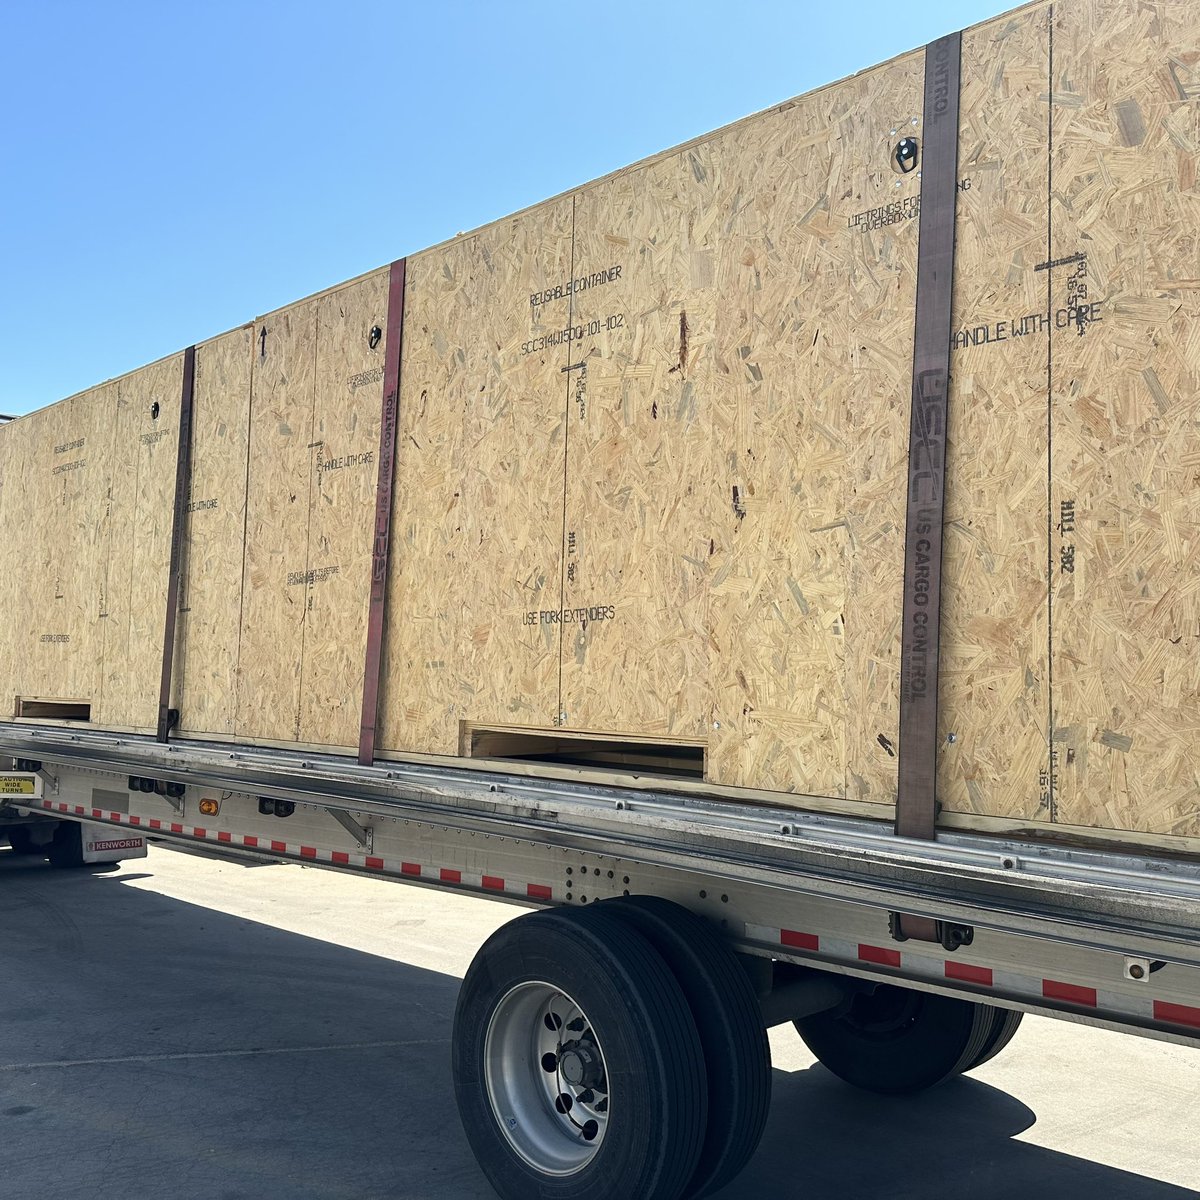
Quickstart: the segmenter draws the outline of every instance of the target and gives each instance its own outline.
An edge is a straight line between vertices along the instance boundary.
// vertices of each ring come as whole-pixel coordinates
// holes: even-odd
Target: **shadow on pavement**
[[[793,1073],[774,1071],[772,1111],[758,1154],[736,1182],[715,1195],[713,1200],[796,1194],[807,1200],[842,1200],[883,1197],[893,1200],[1008,1200],[1021,1196],[1034,1200],[1195,1200],[1192,1191],[1013,1139],[1036,1123],[1036,1113],[1008,1094],[970,1077],[959,1077],[925,1094],[891,1099],[857,1091],[817,1064]]]

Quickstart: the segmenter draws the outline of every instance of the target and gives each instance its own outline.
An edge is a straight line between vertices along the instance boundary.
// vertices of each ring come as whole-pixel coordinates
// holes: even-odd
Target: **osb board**
[[[710,784],[831,806],[893,801],[908,401],[919,181],[892,173],[889,153],[902,132],[920,132],[922,55],[916,52],[410,259],[381,744],[394,752],[455,754],[461,724],[708,738]],[[946,571],[940,799],[959,818],[1119,828],[1149,834],[1196,832],[1197,740],[1195,513],[1196,203],[1200,59],[1193,5],[1085,2],[1026,9],[965,34]],[[202,553],[215,579],[242,576],[237,713],[229,719],[230,610],[211,613],[181,669],[212,702],[194,720],[237,738],[354,744],[368,545],[375,471],[323,470],[338,441],[374,452],[379,388],[346,384],[378,369],[361,336],[382,298],[383,273],[268,316],[248,333],[253,374],[244,573],[234,514]],[[134,557],[158,561],[158,536],[110,527],[109,585],[134,589]],[[77,663],[25,669],[31,693],[96,695]],[[34,553],[27,620],[58,612],[45,588],[62,575],[49,546]],[[52,503],[40,443],[30,435],[24,513]],[[228,374],[231,423],[249,387],[244,363]],[[236,492],[238,445],[231,441],[217,475]],[[1080,331],[1070,297],[1100,305]],[[123,467],[113,469],[113,504],[125,512]],[[186,607],[207,580],[197,560]],[[562,286],[603,271],[604,284]],[[144,605],[161,628],[161,596]]]
[[[110,467],[115,386],[108,384],[77,395],[22,420],[27,423],[22,501],[12,537],[19,556],[21,615],[14,651],[12,684],[17,694],[98,701],[101,685],[103,588],[105,557],[102,529]]]
[[[27,630],[24,593],[21,583],[20,562],[29,549],[22,541],[5,535],[0,541],[0,611],[6,615],[6,635],[0,638],[0,718],[10,718],[15,712],[14,700],[19,691],[15,676],[15,666],[27,652]],[[27,417],[0,425],[0,530],[8,531],[27,527],[25,511],[27,469],[26,464],[28,433],[33,424]]]
[[[717,293],[714,248],[721,238],[715,201],[720,168],[704,145],[593,187],[573,201],[575,291],[544,306],[574,332],[558,387],[566,412],[564,567],[561,637],[563,727],[650,736],[670,740],[707,736],[712,703],[705,601],[722,487],[711,457],[714,387],[713,341]]]
[[[1048,398],[1053,466],[1050,545],[1053,748],[1048,791],[1057,822],[1186,835],[1200,833],[1200,417],[1196,402],[1200,360],[1200,16],[1194,3],[1136,5],[1080,0],[1054,8],[1050,245],[1054,260],[1073,259],[1046,272],[1047,303],[1066,318],[1052,340],[1052,388]]]
[[[894,766],[875,740],[895,725],[896,602],[902,557],[905,372],[911,344],[911,299],[915,273],[914,179],[900,180],[890,166],[891,149],[920,107],[922,56],[914,55],[814,94],[732,130],[715,150],[726,183],[720,205],[727,234],[718,254],[717,395],[714,452],[725,501],[718,537],[710,615],[718,695],[707,775],[715,783],[818,795],[888,801],[894,786]]]
[[[960,136],[941,642],[938,798],[945,809],[1042,821],[1050,818],[1041,783],[1048,746],[1046,590],[1046,367],[1050,323],[1044,311],[1046,235],[1049,9],[1042,7],[999,20],[963,38]]]
[[[596,731],[694,729],[713,716],[708,778],[714,782],[889,803],[895,792],[898,630],[917,184],[883,167],[896,137],[920,129],[921,55],[911,55],[581,191],[574,200],[573,274],[586,274],[609,249],[652,248],[657,273],[638,295],[634,273],[558,300],[572,328],[585,330],[567,360],[567,501],[561,554],[566,611],[581,612],[594,578],[614,582],[637,619],[561,631],[564,723]],[[942,801],[949,809],[1036,821],[1050,818],[1047,558],[1053,549],[1045,484],[1049,440],[1042,397],[1056,310],[1041,293],[1046,243],[1049,8],[1041,5],[991,23],[965,35],[959,250],[947,545]],[[699,374],[707,351],[723,385],[707,412],[711,473],[691,467],[686,437],[667,442],[654,432],[655,409],[680,411],[681,338],[671,318],[697,304],[687,328]],[[711,533],[682,606],[665,582],[686,554],[676,543]],[[661,696],[637,684],[640,663],[674,653],[689,665]],[[684,480],[652,528],[629,515],[670,470]],[[645,336],[619,344],[607,322],[622,311],[647,312]],[[708,282],[709,250],[716,298],[711,337],[695,295],[695,276]],[[721,506],[693,493],[738,475],[724,526]],[[707,638],[693,637],[688,606],[706,588]],[[706,681],[686,678],[709,663],[716,707],[705,712]],[[734,181],[726,195],[704,196],[708,179]],[[681,724],[672,698],[692,689]],[[796,289],[795,280],[818,279],[822,288]],[[795,520],[802,496],[808,523]],[[737,188],[753,178],[752,198]]]
[[[313,418],[317,354],[317,302],[306,301],[264,317],[254,325],[241,627],[239,636],[236,733],[251,737],[287,740],[299,737],[301,718],[300,665],[302,661],[311,494],[315,486]]]
[[[404,344],[380,739],[382,749],[456,754],[460,722],[552,728],[559,715],[566,378],[571,347],[560,305],[531,302],[572,279],[570,201],[559,200],[408,260]]]
[[[911,315],[916,281],[918,181],[897,174],[891,163],[897,141],[907,133],[920,137],[924,55],[913,55],[857,82],[850,98],[859,108],[847,111],[848,142],[843,190],[831,196],[842,251],[830,247],[831,256],[846,255],[847,312],[832,349],[835,362],[822,361],[826,390],[845,386],[841,425],[820,451],[840,486],[841,514],[822,513],[812,532],[821,534],[823,562],[831,555],[833,538],[840,538],[847,564],[841,620],[828,608],[822,618],[844,639],[845,671],[845,789],[840,794],[854,799],[890,803],[895,792],[903,539],[907,469],[907,434],[913,336]],[[837,466],[844,453],[848,471]]]
[[[106,560],[100,705],[93,708],[93,721],[109,726],[147,730],[156,727],[162,660],[178,448],[183,356],[178,354],[120,378],[116,383],[116,410],[105,415],[112,428],[111,466],[104,523]]]
[[[340,746],[357,746],[361,710],[382,398],[389,274],[386,269],[316,301],[316,378],[311,442],[313,482],[308,519],[307,570],[302,592],[306,601],[300,669],[300,740],[318,740]],[[372,329],[380,334],[372,346]]]
[[[260,319],[250,332],[250,402],[248,459],[236,464],[238,446],[229,445],[222,486],[235,491],[237,470],[244,471],[245,548],[240,627],[233,638],[237,699],[236,733],[243,737],[352,746],[358,742],[382,389],[383,330],[387,315],[387,271],[382,271]],[[223,369],[224,414],[237,412],[237,391],[247,376],[240,364]],[[228,665],[224,664],[201,685],[207,706],[220,705],[228,692]],[[235,521],[213,534],[222,539],[220,571],[231,569]],[[225,620],[210,634],[214,639],[230,635]]]
[[[587,594],[601,580],[633,620],[581,622],[563,644],[564,710],[570,727],[608,731],[658,729],[666,736],[712,730],[707,777],[714,782],[888,803],[895,798],[896,690],[912,299],[915,281],[917,181],[892,171],[889,151],[905,133],[920,134],[922,56],[915,55],[813,95],[580,194],[575,208],[577,277],[622,250],[635,267],[570,298],[569,321],[586,335],[572,356],[565,588],[570,612],[608,611]],[[991,261],[1008,265],[1041,229],[1004,205],[1045,192],[1038,134],[1044,127],[1044,23],[1029,11],[966,36],[964,162],[991,176],[979,188],[962,262],[986,270],[964,287],[961,305],[1023,309],[1033,272],[996,286]],[[989,613],[1022,589],[1030,611],[1028,570],[1044,556],[1044,537],[1019,502],[1025,551],[981,572],[973,560],[949,609],[948,659],[961,661],[963,689],[989,699],[999,671],[988,655],[1006,624]],[[1031,698],[1028,666],[1043,641],[1027,621],[1016,662],[1000,669],[1019,682],[1026,702],[1019,710],[1005,694],[978,725],[966,714],[972,763],[956,780],[978,809],[982,783],[1034,816],[1038,792],[1008,778],[1006,753],[1016,741],[1035,770],[1046,724]],[[977,507],[1009,454],[1009,474],[1044,476],[1037,449],[1041,425],[1025,421],[1031,447],[1014,438],[961,466],[963,509]],[[995,366],[978,385],[1009,396],[1013,366]],[[973,450],[993,408],[987,397],[960,442]],[[628,311],[641,326],[623,342],[607,328]],[[1010,191],[995,185],[1000,147],[1011,161]],[[952,678],[950,726],[962,723]],[[718,699],[710,709],[706,675],[711,668]],[[821,278],[821,288],[797,288],[805,278]],[[1014,392],[1028,408],[1030,383]],[[966,537],[997,540],[992,528]],[[638,255],[652,261],[639,277]]]
[[[191,480],[185,523],[184,564],[177,629],[172,705],[180,710],[180,732],[226,736],[234,734],[238,649],[240,627],[253,330],[247,326],[196,347],[193,401]]]

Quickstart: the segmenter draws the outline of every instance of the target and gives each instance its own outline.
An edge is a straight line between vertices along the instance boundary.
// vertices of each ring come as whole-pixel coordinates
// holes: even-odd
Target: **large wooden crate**
[[[31,718],[73,716],[112,728],[154,727],[165,617],[164,596],[170,547],[182,357],[178,354],[0,428],[0,552],[5,560],[0,580],[0,609],[5,615],[0,651],[5,717],[21,713]]]
[[[895,798],[909,404],[921,177],[894,169],[897,140],[922,136],[923,53],[918,50],[408,259],[379,746],[393,755],[490,756],[665,771],[724,795],[886,815]],[[939,792],[946,824],[1091,831],[1196,849],[1200,831],[1200,421],[1200,187],[1200,10],[1188,3],[1079,0],[1033,4],[964,33],[942,643]],[[388,275],[383,269],[197,347],[194,454],[174,691],[182,735],[353,748],[358,743],[380,422]],[[91,720],[113,728],[152,729],[157,704],[180,374],[179,356],[0,429],[1,600],[12,634],[0,640],[1,695],[91,702]]]

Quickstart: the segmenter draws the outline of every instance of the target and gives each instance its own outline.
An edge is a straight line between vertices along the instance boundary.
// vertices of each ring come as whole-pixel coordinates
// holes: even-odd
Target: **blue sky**
[[[0,7],[0,112],[4,113],[0,191],[0,413],[25,413],[343,280],[1011,7],[1006,0],[822,3],[594,0],[590,3],[314,3],[10,0]]]

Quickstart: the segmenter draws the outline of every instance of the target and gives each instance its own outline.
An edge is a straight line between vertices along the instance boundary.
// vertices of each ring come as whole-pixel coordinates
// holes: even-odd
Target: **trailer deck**
[[[159,743],[149,737],[0,722],[0,751],[24,766],[40,765],[41,793],[23,806],[64,817],[133,828],[164,840],[211,843],[251,853],[539,905],[582,906],[625,893],[665,896],[717,922],[742,953],[1137,1032],[1185,1044],[1200,1045],[1200,863],[1025,839],[945,832],[935,841],[900,838],[882,822],[753,805],[732,806],[653,787],[645,776],[624,787],[588,779],[544,779],[504,771],[388,761],[365,767],[346,755],[194,742]],[[895,939],[895,915],[938,921],[945,944]]]

